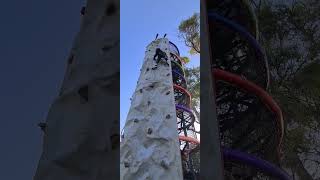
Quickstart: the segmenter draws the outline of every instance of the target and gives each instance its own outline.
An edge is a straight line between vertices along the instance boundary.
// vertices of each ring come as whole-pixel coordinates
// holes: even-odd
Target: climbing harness
[[[168,61],[167,63],[168,58],[165,52],[164,52],[159,48],[157,48],[154,56],[153,59],[155,62],[155,66],[152,68],[153,70],[157,68],[159,63],[160,63],[161,59],[163,61],[165,61],[165,63],[168,67],[169,66]]]

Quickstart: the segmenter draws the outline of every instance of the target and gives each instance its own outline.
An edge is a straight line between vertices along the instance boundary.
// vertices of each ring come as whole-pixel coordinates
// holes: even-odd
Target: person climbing
[[[152,68],[153,70],[156,69],[159,63],[162,59],[164,59],[167,66],[169,66],[168,61],[167,63],[168,58],[165,52],[163,52],[159,47],[158,49],[157,47],[156,52],[153,59],[154,60],[156,61],[155,67]]]

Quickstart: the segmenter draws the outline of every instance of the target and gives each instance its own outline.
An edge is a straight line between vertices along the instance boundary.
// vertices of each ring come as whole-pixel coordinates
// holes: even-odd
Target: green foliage
[[[185,69],[186,77],[188,85],[188,89],[192,95],[192,103],[196,105],[199,105],[200,93],[200,67],[197,67],[193,68],[187,68]]]
[[[189,53],[191,54],[200,53],[200,17],[199,13],[194,13],[191,17],[181,22],[178,28],[179,32],[179,37],[183,39],[185,43],[186,46],[190,48]]]
[[[186,78],[188,86],[188,91],[191,93],[192,97],[191,101],[193,111],[195,111],[196,116],[199,122],[200,122],[200,110],[199,112],[200,104],[200,67],[197,67],[193,68],[186,68],[185,70]]]
[[[316,63],[312,63],[302,69],[302,71],[296,75],[296,77],[295,82],[297,86],[304,86],[307,88],[311,89],[320,90],[320,64]]]
[[[181,22],[178,28],[179,32],[179,37],[184,40],[186,46],[190,48],[189,51],[190,54],[200,54],[200,17],[199,13],[195,13],[190,17],[182,21]],[[200,121],[200,114],[199,110],[200,106],[200,68],[198,67],[196,68],[186,68],[185,70],[188,87],[189,92],[192,94],[192,109],[195,113],[197,117],[198,121]],[[187,57],[182,57],[183,61],[187,63],[191,60]]]
[[[264,34],[263,35],[264,38],[268,40],[271,39],[275,32],[277,32],[277,28],[278,29],[276,25],[277,23],[277,18],[276,14],[272,11],[272,9],[271,5],[267,4],[264,4],[260,10],[258,15],[259,23],[259,29],[262,29]]]
[[[181,57],[181,59],[185,62],[183,63],[187,63],[186,64],[190,62],[190,58],[188,57]]]
[[[304,148],[308,146],[308,141],[306,141],[305,134],[306,129],[303,127],[296,127],[296,128],[289,130],[287,130],[287,136],[286,147],[288,152],[292,151],[296,152],[294,151],[298,149],[300,150],[305,149],[307,148]]]
[[[319,114],[320,86],[320,65],[316,63],[319,59],[320,55],[320,33],[318,32],[320,5],[319,1],[311,0],[295,1],[285,4],[272,4],[269,0],[264,0],[259,10],[257,10],[259,22],[259,26],[262,44],[266,51],[270,67],[272,83],[270,89],[272,95],[279,104],[283,112],[285,119],[285,140],[284,149],[286,156],[284,163],[290,168],[296,169],[298,161],[303,162],[297,158],[299,154],[309,151],[312,144],[313,140],[305,135],[309,134],[316,121],[319,121]],[[296,173],[302,177],[302,173],[308,173],[305,169]],[[314,132],[320,133],[319,129],[314,129]],[[294,128],[288,128],[294,124]]]

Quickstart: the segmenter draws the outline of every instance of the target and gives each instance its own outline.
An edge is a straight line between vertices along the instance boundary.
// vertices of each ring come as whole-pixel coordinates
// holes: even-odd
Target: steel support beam
[[[211,51],[209,39],[209,33],[207,15],[206,0],[201,0],[200,6],[200,10],[201,46],[201,52],[200,73],[201,81],[200,79],[201,87],[200,103],[201,107],[201,126],[200,128],[202,133],[201,146],[201,156],[200,160],[201,164],[201,180],[211,180],[213,179],[218,180],[223,180],[223,163],[221,149],[220,144],[218,123],[217,119],[215,98],[213,81],[211,65]]]

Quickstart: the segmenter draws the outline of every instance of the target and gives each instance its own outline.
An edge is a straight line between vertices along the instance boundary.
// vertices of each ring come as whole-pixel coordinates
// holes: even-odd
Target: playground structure
[[[184,179],[199,179],[200,167],[200,143],[197,138],[197,132],[194,125],[196,118],[191,109],[191,95],[187,89],[187,82],[185,78],[185,74],[183,66],[184,64],[183,60],[180,58],[180,54],[178,48],[171,41],[170,43],[171,49],[174,50],[170,52],[170,56],[172,67],[172,72],[174,92],[176,106],[177,122],[181,154],[182,158],[182,165],[183,169]]]
[[[191,96],[187,89],[187,84],[183,67],[184,62],[180,57],[179,49],[174,44],[164,37],[158,39],[157,38],[147,46],[145,58],[142,66],[136,89],[131,99],[131,105],[123,131],[121,134],[120,172],[121,179],[135,179],[143,177],[153,179],[188,179],[192,179],[199,174],[199,145],[190,143],[183,138],[192,138],[196,139],[195,126],[194,128],[195,117],[191,110]]]
[[[196,117],[191,109],[191,95],[187,89],[188,87],[184,67],[185,63],[180,56],[180,52],[176,45],[165,38],[156,39],[147,46],[145,59],[141,69],[141,73],[138,81],[136,90],[133,95],[130,109],[127,118],[125,126],[121,134],[121,158],[120,156],[121,179],[135,179],[139,177],[144,176],[154,179],[198,179],[200,171],[200,145],[197,139],[197,132],[195,128]],[[158,159],[159,163],[154,160]],[[147,129],[146,133],[143,129]]]
[[[212,53],[212,74],[214,78],[217,110],[217,119],[219,123],[219,131],[225,179],[275,179],[288,180],[292,178],[280,167],[282,155],[281,151],[284,132],[284,122],[281,109],[267,92],[269,87],[270,79],[268,61],[263,49],[259,43],[259,32],[257,19],[249,1],[243,0],[236,1],[228,0],[208,1],[208,12],[210,41]],[[183,176],[184,179],[199,179],[200,167],[200,142],[197,138],[197,134],[194,127],[195,117],[191,110],[191,96],[187,89],[188,87],[183,66],[184,64],[177,47],[172,42],[168,42],[168,48],[162,48],[167,54],[171,71],[164,80],[172,75],[171,86],[174,92],[174,103],[178,135],[172,138],[179,138]],[[128,126],[137,126],[133,123],[141,120],[129,118]],[[160,72],[164,70],[166,74],[168,70],[160,66],[153,71]],[[128,141],[129,137],[124,133],[123,140]],[[151,50],[149,57],[153,57],[155,51]],[[172,109],[172,104],[168,103],[167,110]],[[162,117],[172,120],[170,115]],[[169,177],[179,179],[183,177],[171,176]],[[131,129],[127,134],[134,133]],[[131,165],[127,162],[127,168]],[[142,69],[143,73],[147,69]],[[122,163],[126,166],[126,162]]]
[[[289,175],[279,167],[282,155],[281,147],[284,131],[284,124],[281,109],[267,92],[270,80],[268,62],[262,47],[258,44],[259,38],[258,22],[250,2],[246,0],[232,1],[234,0],[216,0],[207,2],[208,20],[209,25],[210,41],[212,53],[212,75],[215,81],[215,88],[217,111],[217,119],[219,123],[220,139],[222,147],[224,166],[224,175],[225,179],[277,179],[290,180]]]

